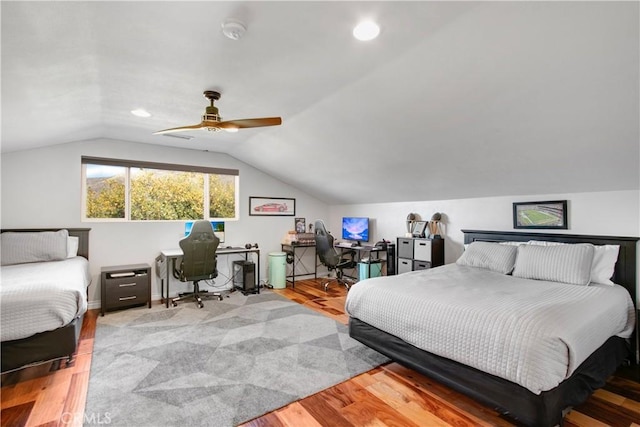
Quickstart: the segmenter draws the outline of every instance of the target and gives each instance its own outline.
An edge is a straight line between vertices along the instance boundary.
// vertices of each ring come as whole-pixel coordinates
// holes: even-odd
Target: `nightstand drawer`
[[[131,287],[108,289],[106,300],[106,306],[108,309],[137,304],[146,304],[148,301],[148,287],[137,284]]]
[[[108,274],[105,281],[108,290],[111,292],[116,291],[119,289],[133,288],[137,286],[140,287],[145,287],[148,281],[147,274],[137,274],[139,275],[125,276],[127,277],[109,278]]]

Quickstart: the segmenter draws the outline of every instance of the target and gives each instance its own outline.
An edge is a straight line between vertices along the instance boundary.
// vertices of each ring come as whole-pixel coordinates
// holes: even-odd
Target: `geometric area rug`
[[[151,309],[144,307],[112,312],[98,318],[93,351],[85,413],[87,425],[101,422],[110,426],[235,426],[351,378],[390,360],[348,336],[347,326],[267,290],[259,294],[246,296],[236,291],[222,301],[209,300],[201,310],[195,303],[183,302],[177,307],[168,309],[159,303]]]

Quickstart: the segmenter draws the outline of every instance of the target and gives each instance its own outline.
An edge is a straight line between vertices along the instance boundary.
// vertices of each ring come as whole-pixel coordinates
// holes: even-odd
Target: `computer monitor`
[[[221,221],[210,221],[214,231],[215,235],[220,239],[220,243],[223,243],[225,240],[225,223]],[[194,223],[194,221],[187,221],[185,224],[185,237],[190,233]]]
[[[369,242],[369,217],[342,217],[342,240],[360,241]]]

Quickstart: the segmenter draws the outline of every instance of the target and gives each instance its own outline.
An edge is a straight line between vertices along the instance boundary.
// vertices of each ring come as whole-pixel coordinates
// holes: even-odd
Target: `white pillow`
[[[498,243],[477,241],[470,244],[462,255],[456,262],[457,265],[482,268],[497,272],[504,274],[508,274],[513,270],[517,251],[517,247],[509,245],[502,245]]]
[[[614,285],[614,283],[611,279],[614,273],[615,266],[618,258],[619,249],[619,245],[596,245],[595,248],[593,261],[591,271],[591,282],[593,283],[609,285]]]
[[[580,285],[588,285],[590,281],[594,250],[594,246],[590,244],[569,244],[565,245],[523,245],[519,246],[513,274],[514,277],[559,282]]]
[[[499,242],[499,244],[504,245],[515,246],[519,246],[525,244],[529,243],[528,242],[516,241],[501,241],[503,242]]]
[[[1,265],[8,265],[46,261],[64,260],[67,255],[67,246],[68,230],[64,229],[54,232],[6,232],[1,234]]]
[[[615,265],[617,261],[619,250],[619,245],[594,245],[594,255],[591,270],[591,275],[590,279],[591,283],[610,285],[614,285],[614,283],[610,280],[614,273]],[[527,243],[533,245],[550,246],[564,245],[567,243],[543,241],[538,241],[532,240]]]
[[[79,237],[75,236],[69,236],[67,239],[67,258],[72,258],[77,256],[79,247]]]

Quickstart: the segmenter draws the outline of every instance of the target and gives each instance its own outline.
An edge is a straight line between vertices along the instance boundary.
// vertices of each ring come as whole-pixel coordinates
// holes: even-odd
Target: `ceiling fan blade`
[[[220,122],[216,125],[221,129],[233,129],[252,128],[257,127],[276,126],[282,124],[282,119],[279,117],[270,117],[266,118],[261,118],[243,119],[231,120]]]
[[[162,130],[152,133],[155,135],[170,133],[186,131],[192,130],[196,130],[209,127],[206,122],[205,123],[204,121],[200,123],[195,125],[184,126]]]

